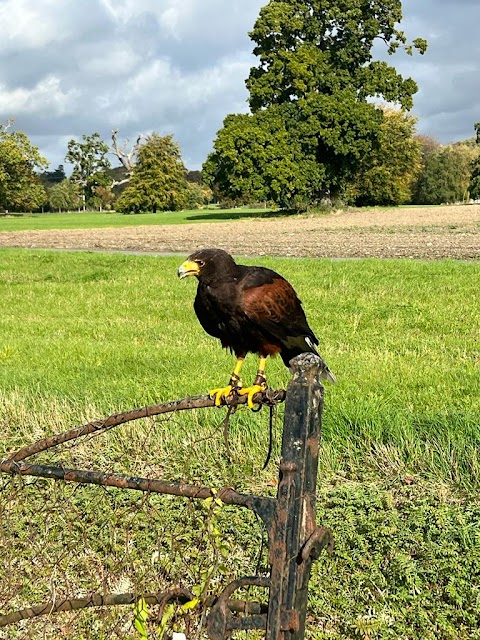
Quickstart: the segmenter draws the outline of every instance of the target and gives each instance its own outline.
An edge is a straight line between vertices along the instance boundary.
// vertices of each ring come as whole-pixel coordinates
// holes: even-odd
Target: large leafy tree
[[[36,171],[45,169],[48,164],[47,160],[41,155],[37,147],[32,146],[27,136],[22,131],[9,131],[11,124],[6,125],[0,125],[0,208],[12,211],[31,211],[39,209],[47,200],[46,192],[40,181]]]
[[[313,197],[311,185],[323,179],[322,167],[310,157],[303,154],[301,144],[287,129],[285,124],[284,107],[273,107],[268,110],[260,111],[254,115],[241,114],[227,116],[215,142],[215,150],[208,158],[203,168],[204,181],[214,186],[218,196],[233,203],[266,202],[270,201],[286,208],[301,208],[301,203],[309,202]]]
[[[383,114],[369,99],[379,97],[410,110],[417,85],[411,78],[404,78],[385,62],[373,60],[372,50],[375,40],[383,41],[391,55],[401,46],[411,53],[416,49],[423,53],[427,43],[420,38],[408,45],[405,34],[396,28],[402,17],[401,0],[271,0],[262,10],[250,35],[255,44],[254,53],[259,59],[259,65],[251,69],[247,84],[250,94],[251,118],[258,118],[258,114],[276,109],[284,121],[283,127],[289,140],[288,158],[291,163],[295,163],[296,145],[309,166],[318,165],[307,188],[299,181],[313,203],[327,195],[334,196],[339,193],[360,167],[364,159],[378,144],[378,137]],[[215,144],[216,161],[223,161]],[[222,169],[212,173],[211,165],[207,173],[222,175]],[[264,118],[258,125],[268,124],[268,118]],[[255,153],[255,149],[247,148],[248,153]]]
[[[116,209],[122,212],[151,212],[180,210],[186,206],[188,199],[188,184],[186,178],[187,172],[182,160],[180,150],[171,135],[163,136],[153,132],[138,149],[136,163],[133,168],[128,185],[117,200]]]
[[[415,136],[416,118],[401,110],[390,108],[384,108],[384,120],[380,128],[379,147],[370,154],[366,159],[354,181],[347,189],[348,199],[357,205],[397,205],[411,201],[413,185],[421,166],[421,143]]]
[[[357,93],[359,103],[371,96],[380,96],[388,101],[399,102],[407,109],[412,108],[412,97],[418,88],[412,78],[405,79],[386,63],[372,60],[372,48],[376,40],[385,41],[389,55],[403,46],[410,55],[416,47],[422,54],[426,49],[426,41],[417,38],[412,45],[407,44],[405,34],[395,27],[402,19],[402,0],[271,0],[262,10],[250,36],[256,44],[254,52],[260,59],[259,65],[251,70],[247,83],[250,94],[250,103],[253,112],[273,104],[282,104],[308,98],[316,94],[333,95],[346,90]]]
[[[95,189],[100,186],[106,186],[110,180],[106,172],[110,168],[111,164],[107,156],[110,147],[101,139],[99,132],[82,136],[82,141],[78,141],[73,139],[69,141],[67,154],[65,160],[73,165],[73,169],[71,177],[72,181],[77,183],[80,187],[83,195],[84,205],[93,205],[94,201]]]

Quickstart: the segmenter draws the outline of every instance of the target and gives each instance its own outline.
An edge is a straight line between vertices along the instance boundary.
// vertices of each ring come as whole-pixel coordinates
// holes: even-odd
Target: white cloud
[[[149,95],[153,103],[159,106],[166,105],[172,105],[181,110],[187,108],[200,108],[206,103],[210,103],[215,99],[220,99],[225,92],[237,88],[242,88],[243,81],[250,67],[251,60],[247,55],[220,60],[217,65],[196,71],[188,72],[182,72],[167,59],[158,59],[143,67],[136,76],[130,78],[126,86],[127,94],[135,99],[145,95]]]
[[[173,133],[181,145],[185,160],[191,168],[200,167],[210,149],[216,132],[227,114],[247,110],[244,80],[255,61],[251,54],[254,45],[247,36],[265,0],[0,0],[0,122],[15,115],[17,124],[55,165],[62,161],[66,151],[65,140],[98,130],[107,139],[112,127],[118,127],[123,138],[150,132]],[[415,100],[415,111],[419,118],[419,129],[443,141],[463,138],[472,135],[474,122],[480,118],[480,46],[477,34],[480,12],[479,0],[422,0],[403,0],[403,26],[408,38],[426,37],[431,45],[425,56],[394,56],[387,59],[406,76],[413,76],[421,88]]]
[[[31,89],[27,89],[23,87],[18,87],[9,91],[5,86],[0,85],[0,113],[9,113],[14,116],[22,114],[26,112],[32,113],[47,113],[52,116],[58,115],[62,115],[69,111],[76,100],[78,92],[73,89],[68,91],[63,91],[60,79],[54,76],[48,76],[41,80]]]
[[[126,22],[133,14],[135,7],[141,6],[141,3],[134,0],[100,0],[100,4],[104,7],[113,19],[120,22]]]
[[[169,0],[168,5],[161,13],[159,17],[159,23],[174,37],[178,40],[180,39],[184,25],[188,22],[188,18],[192,16],[198,3],[194,0],[182,0],[181,4],[174,0]]]
[[[1,29],[0,50],[14,50],[19,46],[31,49],[45,46],[54,41],[65,39],[66,34],[58,28],[58,16],[55,12],[55,2],[51,0],[39,0],[35,3],[28,0],[5,0],[0,3],[0,21]]]
[[[87,76],[95,78],[116,78],[122,76],[129,76],[137,68],[141,61],[140,55],[133,50],[128,43],[110,42],[104,42],[98,45],[89,45],[83,48],[83,52],[79,60],[79,70]]]

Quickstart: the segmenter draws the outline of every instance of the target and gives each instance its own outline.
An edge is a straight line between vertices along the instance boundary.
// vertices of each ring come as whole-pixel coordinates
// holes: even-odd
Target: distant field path
[[[12,247],[168,253],[187,253],[201,246],[217,246],[239,255],[305,256],[338,258],[349,257],[367,257],[437,259],[441,258],[480,259],[480,204],[437,207],[363,210],[350,212],[340,212],[324,216],[301,216],[249,219],[237,221],[195,224],[144,226],[88,230],[87,229],[0,232],[0,247]]]

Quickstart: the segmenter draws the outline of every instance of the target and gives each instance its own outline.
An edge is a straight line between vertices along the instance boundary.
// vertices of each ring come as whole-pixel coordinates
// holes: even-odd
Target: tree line
[[[71,211],[84,209],[112,210],[128,213],[188,209],[202,207],[212,199],[212,191],[199,180],[198,172],[188,172],[183,163],[178,145],[171,136],[161,136],[155,133],[138,140],[129,152],[130,166],[121,165],[113,168],[109,156],[114,155],[119,161],[124,160],[114,132],[112,136],[114,144],[110,146],[96,133],[83,135],[81,140],[69,140],[65,162],[71,164],[71,174],[68,178],[63,163],[52,171],[46,170],[48,162],[22,132],[10,131],[11,123],[0,126],[0,209],[13,212],[46,210],[57,211]]]
[[[250,35],[258,61],[246,81],[249,97],[250,113],[227,115],[200,174],[187,173],[179,148],[172,136],[140,136],[133,145],[118,142],[116,130],[109,145],[96,132],[69,142],[65,161],[73,166],[68,179],[62,164],[54,171],[47,171],[47,161],[22,132],[11,130],[11,122],[0,127],[0,208],[11,210],[101,208],[127,212],[175,210],[205,206],[212,198],[225,205],[260,203],[300,211],[326,203],[356,205],[441,204],[480,198],[480,123],[475,123],[476,138],[447,145],[416,133],[416,120],[409,113],[418,87],[412,78],[404,78],[388,62],[373,60],[372,49],[376,40],[384,43],[389,56],[402,48],[410,55],[426,52],[427,42],[420,37],[409,43],[404,33],[397,28],[403,17],[401,0],[270,0],[262,9]],[[109,154],[115,156],[120,166],[112,168]]]

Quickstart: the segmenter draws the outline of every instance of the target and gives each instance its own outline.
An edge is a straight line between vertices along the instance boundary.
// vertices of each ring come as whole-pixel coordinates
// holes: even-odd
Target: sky
[[[138,135],[156,131],[161,135],[172,134],[180,145],[185,165],[190,169],[200,169],[227,114],[248,111],[245,80],[257,60],[252,54],[253,44],[248,35],[265,0],[0,0],[0,124],[13,117],[16,129],[24,131],[50,163],[50,170],[64,163],[68,140],[96,132],[109,141],[112,129],[117,129],[119,141],[135,140]],[[414,78],[419,86],[413,111],[418,118],[417,131],[446,143],[474,137],[473,123],[480,120],[480,0],[404,0],[402,28],[410,40],[420,36],[427,39],[429,47],[425,56],[396,55],[387,58],[403,76]],[[385,58],[384,47],[376,46],[374,56]]]

